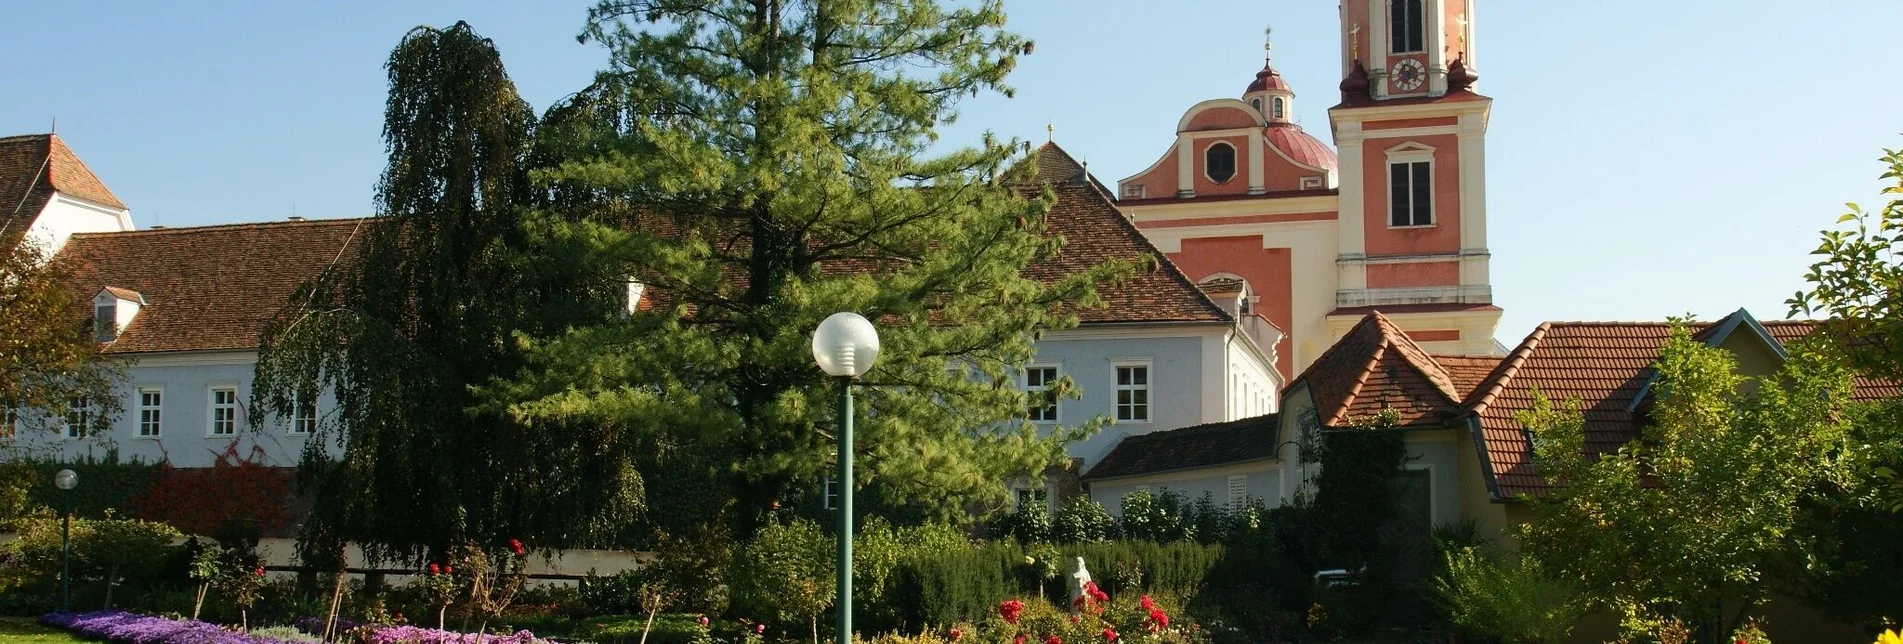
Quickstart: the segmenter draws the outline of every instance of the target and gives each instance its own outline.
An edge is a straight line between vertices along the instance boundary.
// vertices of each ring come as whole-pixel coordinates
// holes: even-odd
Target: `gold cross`
[[[1456,21],[1460,28],[1457,34],[1458,41],[1462,47],[1464,52],[1465,39],[1467,32],[1468,21],[1464,13],[1457,14]]]
[[[1361,30],[1359,23],[1354,23],[1351,32],[1351,59],[1358,59],[1359,55],[1358,51],[1359,45],[1359,34]]]

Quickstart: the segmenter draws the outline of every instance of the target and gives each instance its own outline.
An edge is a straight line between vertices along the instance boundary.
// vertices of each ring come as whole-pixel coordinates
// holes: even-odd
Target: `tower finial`
[[[1047,122],[1047,143],[1054,142],[1054,122]]]
[[[1263,47],[1265,52],[1265,66],[1271,61],[1272,40],[1272,35],[1273,29],[1272,24],[1265,26],[1264,33],[1264,43]]]

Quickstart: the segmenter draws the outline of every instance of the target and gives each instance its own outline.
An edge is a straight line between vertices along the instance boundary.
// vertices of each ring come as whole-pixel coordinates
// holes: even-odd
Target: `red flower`
[[[1109,601],[1109,596],[1104,592],[1100,590],[1092,590],[1092,597],[1099,602],[1105,602]]]
[[[521,556],[525,554],[525,549],[522,543],[519,539],[510,539],[508,543],[510,547],[517,556]]]
[[[395,621],[401,622],[405,620],[401,612],[397,612],[394,617]]]
[[[1018,622],[1019,617],[1025,608],[1025,604],[1020,600],[1012,599],[1002,602],[999,606],[998,610],[1000,615],[1007,623],[1014,624]]]
[[[1143,595],[1140,599],[1140,606],[1147,610],[1152,610],[1156,609],[1154,600],[1149,595]]]
[[[444,574],[453,574],[453,567],[449,564],[444,564],[443,569]]]
[[[1105,628],[1102,632],[1106,642],[1115,642],[1119,636],[1117,632],[1110,628]]]
[[[261,577],[265,575],[266,571],[261,565],[255,569],[255,575]]]
[[[1074,614],[1070,616],[1074,625],[1081,622],[1081,616],[1077,614]]]
[[[1051,635],[1046,641],[1045,639],[1045,644],[1062,644],[1062,643],[1059,637],[1055,635]]]
[[[1074,606],[1081,608],[1085,603],[1089,595],[1081,594],[1072,600]]]
[[[1167,627],[1169,624],[1169,618],[1167,614],[1161,610],[1154,608],[1150,610],[1150,620],[1159,627]]]
[[[433,562],[428,565],[428,572],[432,575],[439,574],[441,570],[438,564]]]
[[[957,628],[952,628],[949,632],[949,637],[952,642],[957,642],[961,640],[963,634],[961,630]]]
[[[709,618],[703,614],[698,617],[698,622],[702,628],[707,628],[709,625]]]
[[[1027,638],[1025,634],[1020,633],[1015,636],[1014,641],[1013,639],[1014,644],[1024,644]]]

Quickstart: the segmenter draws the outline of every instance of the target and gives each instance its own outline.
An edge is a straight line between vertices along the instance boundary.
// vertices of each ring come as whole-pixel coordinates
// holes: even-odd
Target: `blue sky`
[[[1850,201],[1876,203],[1879,149],[1903,146],[1903,84],[1896,80],[1893,28],[1903,22],[1903,1],[1867,0],[1797,3],[1756,0],[1609,0],[1587,3],[1481,0],[1476,10],[1478,91],[1496,98],[1488,148],[1489,229],[1496,302],[1507,310],[1498,338],[1511,346],[1540,320],[1656,319],[1689,311],[1710,319],[1744,305],[1763,318],[1782,317],[1818,237]],[[139,226],[197,224],[367,214],[383,155],[379,134],[387,52],[410,26],[466,20],[497,43],[522,95],[540,109],[586,84],[605,58],[602,49],[577,43],[586,0],[342,2],[308,3],[181,0],[163,3],[21,2],[0,7],[0,22],[15,25],[0,50],[0,134],[43,132],[57,116],[60,133],[131,208]],[[1275,63],[1298,93],[1296,112],[1309,131],[1329,141],[1326,110],[1339,95],[1337,3],[1326,0],[1011,0],[1011,26],[1038,42],[1012,79],[1017,98],[984,97],[969,103],[948,141],[971,141],[984,129],[1040,142],[1052,123],[1058,140],[1108,183],[1143,169],[1168,147],[1181,112],[1199,100],[1239,95],[1260,65],[1262,26],[1276,25]]]

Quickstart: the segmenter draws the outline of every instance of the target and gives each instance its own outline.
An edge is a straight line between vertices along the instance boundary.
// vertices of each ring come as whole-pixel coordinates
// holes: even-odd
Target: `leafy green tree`
[[[1789,588],[1803,559],[1800,500],[1845,476],[1838,457],[1845,432],[1838,410],[1848,398],[1849,378],[1828,359],[1800,350],[1773,376],[1751,380],[1739,375],[1732,354],[1692,340],[1688,328],[1678,324],[1663,347],[1657,368],[1656,394],[1642,436],[1613,453],[1593,454],[1587,447],[1577,403],[1556,404],[1541,395],[1520,419],[1534,436],[1534,455],[1543,477],[1553,486],[1545,497],[1531,500],[1535,518],[1517,529],[1523,550],[1561,578],[1579,580],[1589,608],[1623,613],[1628,624],[1681,621],[1711,635],[1734,632],[1777,588]]]
[[[554,205],[537,226],[550,273],[587,275],[642,295],[626,317],[523,338],[528,368],[486,392],[525,423],[594,421],[657,439],[659,450],[695,450],[712,455],[737,502],[742,537],[782,500],[816,489],[833,465],[836,385],[812,365],[809,334],[825,316],[856,310],[881,324],[883,351],[859,396],[859,482],[943,518],[1006,505],[1006,478],[1065,464],[1063,444],[1075,431],[1042,435],[1023,418],[1027,397],[1014,389],[1012,368],[1032,359],[1035,333],[1074,325],[1078,308],[1102,305],[1093,287],[1133,268],[1123,263],[1098,265],[1066,275],[1040,274],[1033,263],[1060,251],[1062,241],[1046,233],[1047,194],[1019,188],[1034,164],[1013,164],[1019,143],[991,139],[937,155],[932,147],[962,97],[986,91],[1010,92],[1003,79],[1032,43],[1003,29],[1004,14],[997,0],[951,6],[931,0],[623,0],[599,3],[582,38],[604,43],[613,58],[592,87],[547,115],[541,152],[561,165],[544,174]]]
[[[166,524],[132,519],[108,519],[92,521],[92,529],[72,544],[76,559],[86,562],[91,567],[105,576],[105,606],[110,609],[114,590],[122,580],[150,581],[165,564],[169,556],[176,548],[172,542],[182,537],[179,531]]]
[[[1844,456],[1858,476],[1809,508],[1815,560],[1809,570],[1808,598],[1819,607],[1843,619],[1903,620],[1903,580],[1894,573],[1903,567],[1903,401],[1893,399],[1869,402],[1849,415],[1851,437]],[[1903,246],[1903,150],[1885,150],[1883,159],[1886,203],[1873,214],[1853,203],[1837,221],[1841,228],[1823,231],[1820,246],[1812,253],[1818,257],[1805,276],[1810,286],[1787,302],[1794,315],[1825,317],[1815,339],[1857,373],[1896,382],[1903,381],[1903,273],[1899,244]]]
[[[522,360],[510,334],[546,319],[584,321],[608,312],[570,304],[593,302],[520,270],[514,258],[523,246],[522,212],[534,196],[527,176],[534,117],[518,96],[493,44],[460,22],[449,29],[420,27],[408,33],[390,55],[384,133],[390,161],[376,189],[378,216],[363,223],[346,258],[296,290],[286,309],[264,332],[254,395],[257,407],[283,416],[321,391],[334,391],[337,407],[309,443],[302,474],[316,499],[300,546],[309,561],[328,561],[343,541],[356,542],[370,558],[421,562],[466,542],[496,544],[511,537],[550,547],[596,543],[639,508],[641,485],[629,463],[632,450],[617,427],[543,420],[534,427],[499,412],[477,408],[470,387],[515,370]],[[324,453],[326,444],[342,447],[341,462]]]
[[[832,606],[836,592],[835,585],[834,540],[811,521],[795,520],[787,523],[768,523],[743,547],[733,561],[734,569],[729,575],[735,605],[754,614],[772,617],[781,623],[807,622],[815,644],[819,641],[818,616]]]
[[[75,402],[85,402],[91,409],[89,430],[106,430],[123,406],[112,389],[123,376],[123,363],[103,355],[87,319],[74,313],[88,307],[71,280],[72,260],[55,256],[39,238],[7,236],[0,230],[0,432],[14,431],[4,421],[15,420],[22,429],[59,430]],[[15,490],[0,492],[0,510],[16,516],[25,511],[25,499]],[[30,441],[5,441],[4,449],[13,453],[36,444]],[[32,454],[13,454],[15,460]]]

